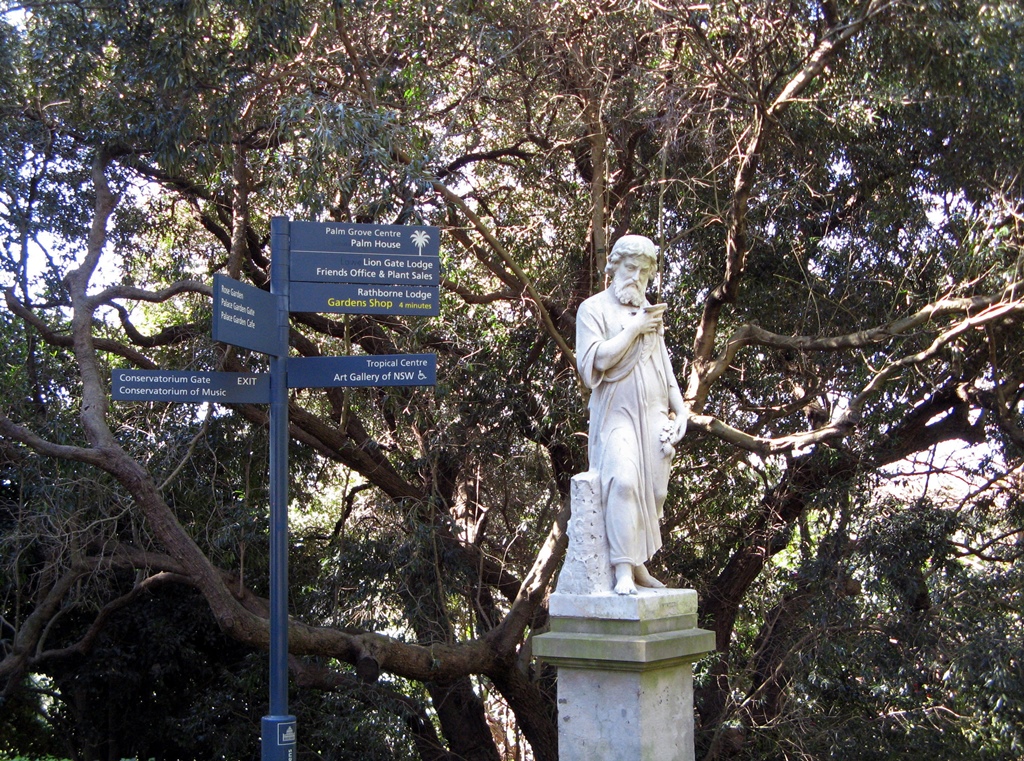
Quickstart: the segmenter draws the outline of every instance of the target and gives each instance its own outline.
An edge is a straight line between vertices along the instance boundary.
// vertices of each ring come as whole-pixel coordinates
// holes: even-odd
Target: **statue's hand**
[[[635,335],[639,336],[651,333],[661,332],[663,328],[662,310],[653,310],[640,308],[633,318],[627,325],[627,329],[631,329]]]

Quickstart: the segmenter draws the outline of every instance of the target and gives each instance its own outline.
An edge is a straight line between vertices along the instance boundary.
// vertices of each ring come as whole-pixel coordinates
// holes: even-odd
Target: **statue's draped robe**
[[[585,384],[590,388],[589,467],[599,473],[611,564],[630,563],[635,566],[645,563],[661,546],[660,522],[671,468],[671,455],[663,452],[660,437],[669,420],[669,382],[674,383],[669,356],[662,335],[649,333],[634,340],[619,362],[602,372],[594,366],[598,345],[621,332],[638,308],[622,305],[609,288],[586,300],[577,313],[577,343],[578,367]]]

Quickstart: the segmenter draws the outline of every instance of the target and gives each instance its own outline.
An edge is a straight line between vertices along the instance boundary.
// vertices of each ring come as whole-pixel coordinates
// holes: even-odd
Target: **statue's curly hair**
[[[644,236],[631,234],[620,237],[613,246],[607,260],[605,271],[611,274],[624,256],[638,256],[646,260],[651,268],[657,267],[657,250],[652,240]]]

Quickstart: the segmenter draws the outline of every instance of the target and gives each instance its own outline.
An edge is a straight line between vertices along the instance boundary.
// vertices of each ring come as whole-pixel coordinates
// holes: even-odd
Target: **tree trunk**
[[[490,675],[492,682],[508,703],[514,713],[518,727],[523,733],[533,750],[535,761],[558,761],[558,746],[557,713],[553,692],[553,683],[551,690],[545,691],[539,682],[533,680],[513,662],[499,673]],[[535,668],[543,668],[539,663]]]
[[[753,524],[746,533],[749,538],[737,549],[706,593],[702,617],[704,625],[715,631],[718,659],[711,671],[711,678],[706,686],[696,691],[697,705],[705,727],[720,722],[727,705],[730,644],[739,608],[749,588],[769,560],[788,545],[788,531],[804,510],[811,496],[826,484],[834,488],[851,479],[856,473],[855,464],[842,451],[827,447],[820,447],[814,454],[794,466],[781,483],[764,497]]]
[[[426,684],[439,720],[443,734],[448,743],[453,757],[462,761],[500,761],[500,757],[487,721],[483,704],[476,692],[469,677],[463,677],[453,682],[444,684],[432,683]]]

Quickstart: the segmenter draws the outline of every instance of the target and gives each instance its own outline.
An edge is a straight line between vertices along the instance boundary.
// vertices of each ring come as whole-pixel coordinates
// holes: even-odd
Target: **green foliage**
[[[825,41],[836,40],[864,3],[625,3],[139,1],[36,4],[0,22],[0,282],[10,295],[0,325],[0,679],[5,687],[0,752],[77,757],[245,758],[254,756],[266,688],[262,653],[220,633],[212,579],[257,618],[267,589],[267,435],[263,408],[113,403],[101,422],[154,486],[145,505],[125,459],[107,471],[26,447],[29,436],[114,457],[83,409],[90,356],[104,379],[113,366],[266,371],[265,358],[211,342],[208,282],[216,271],[267,287],[271,216],[441,226],[444,273],[439,320],[292,315],[292,351],[300,356],[429,352],[439,355],[436,389],[292,390],[290,613],[313,633],[294,660],[302,753],[340,760],[500,754],[495,738],[527,733],[537,760],[554,758],[537,729],[554,713],[553,695],[518,636],[498,636],[566,501],[571,475],[586,468],[586,405],[569,358],[577,304],[600,285],[606,244],[625,231],[665,238],[657,298],[670,304],[665,332],[682,385],[699,388],[723,353],[697,412],[723,426],[692,425],[678,458],[654,573],[701,592],[704,619],[730,646],[697,669],[700,746],[712,758],[1017,758],[1023,741],[1020,611],[1024,370],[1019,294],[1004,298],[1005,315],[980,322],[990,299],[1022,274],[1022,10],[1012,2],[886,3],[785,108],[772,105]],[[98,194],[92,171],[98,157],[119,200],[90,292],[101,302],[74,334],[69,275],[85,262]],[[462,671],[436,682],[411,643],[463,658]],[[366,647],[386,665],[378,685],[362,684],[348,670]],[[977,462],[941,464],[935,445],[981,444]],[[959,299],[976,299],[904,328],[899,319]],[[927,477],[906,477],[907,457],[932,451]],[[723,354],[750,324],[772,335]],[[840,433],[793,449],[786,442],[834,426]],[[545,626],[544,604],[523,616],[520,632]],[[743,158],[754,159],[751,185],[740,183]],[[37,612],[47,623],[24,649]],[[739,270],[735,295],[719,286]]]
[[[958,512],[956,505],[919,498],[908,502],[884,484],[864,482],[855,491],[856,501],[845,499],[812,512],[816,523],[807,525],[778,559],[778,573],[764,576],[754,600],[782,600],[775,609],[745,612],[748,624],[737,627],[737,655],[754,679],[734,684],[740,713],[756,718],[771,713],[774,721],[759,727],[756,719],[743,758],[834,757],[866,759],[946,757],[1017,758],[1021,750],[1020,719],[1024,698],[1020,689],[1021,621],[1014,602],[1024,581],[1016,558],[994,566],[963,550],[965,537],[977,529],[976,516]],[[1006,517],[989,514],[984,521],[989,527]],[[776,670],[766,675],[763,664],[771,662]],[[780,684],[787,695],[778,705]],[[887,498],[872,497],[880,491],[891,493]]]

